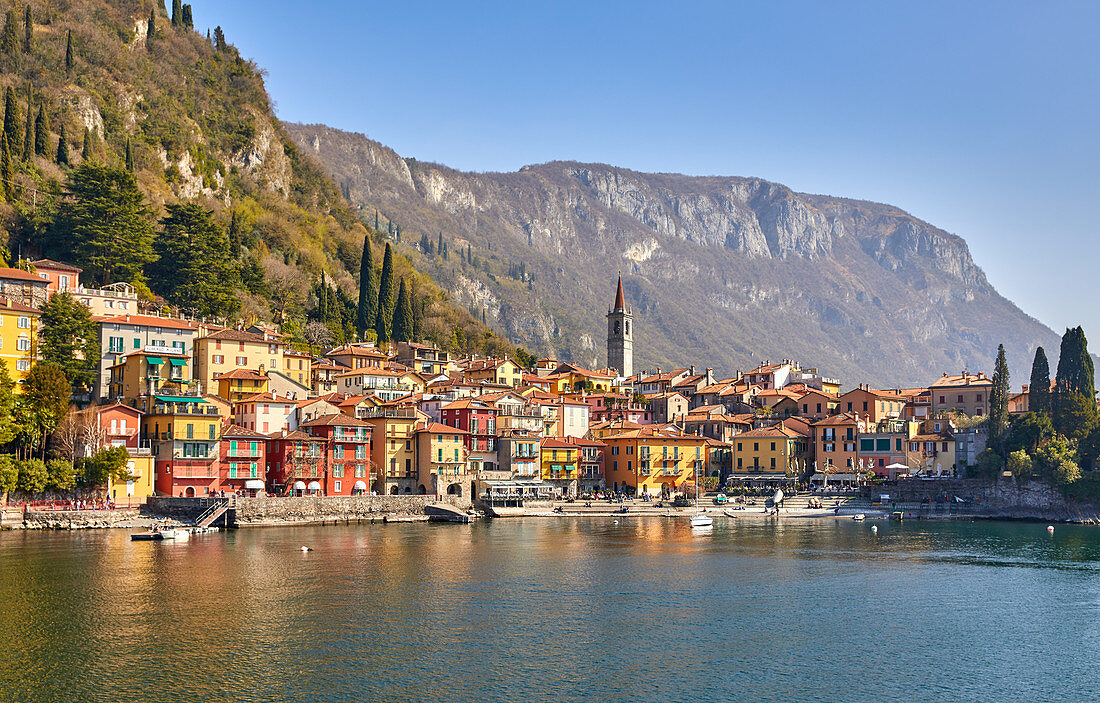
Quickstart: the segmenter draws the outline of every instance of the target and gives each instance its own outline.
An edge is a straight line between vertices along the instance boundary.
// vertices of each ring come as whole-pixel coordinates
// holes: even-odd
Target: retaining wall
[[[1033,481],[1018,484],[1012,479],[993,481],[977,479],[945,479],[941,480],[903,480],[894,485],[864,487],[862,493],[865,498],[876,497],[880,494],[890,494],[892,502],[918,504],[928,499],[934,502],[946,493],[952,500],[957,496],[971,502],[966,504],[945,503],[953,508],[973,515],[994,518],[1087,522],[1100,522],[1100,510],[1095,505],[1068,500],[1055,488],[1043,482]]]
[[[22,524],[17,526],[26,529],[57,529],[61,530],[107,528],[119,526],[119,523],[128,523],[140,517],[140,512],[138,508],[112,510],[52,511],[33,512],[29,511],[24,514]],[[14,523],[6,526],[17,527]]]
[[[440,497],[424,495],[380,496],[321,496],[237,498],[236,523],[242,527],[251,524],[310,523],[330,521],[373,519],[380,519],[384,516],[423,516],[425,506],[434,503],[444,503],[464,510],[470,506],[470,498],[448,495]]]

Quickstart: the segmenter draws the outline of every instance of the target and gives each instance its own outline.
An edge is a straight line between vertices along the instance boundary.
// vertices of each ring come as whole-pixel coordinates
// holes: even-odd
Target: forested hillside
[[[215,318],[275,321],[292,337],[321,344],[393,331],[393,316],[407,306],[397,332],[412,335],[414,316],[419,334],[455,351],[514,351],[464,310],[453,307],[435,285],[395,249],[386,275],[381,271],[387,235],[361,222],[329,178],[299,152],[274,116],[259,67],[243,59],[211,17],[194,18],[190,5],[131,0],[61,0],[25,3],[0,2],[0,85],[4,92],[4,116],[0,152],[6,263],[42,256],[80,265],[87,284],[133,283],[150,305]],[[365,240],[373,242],[368,262],[373,282],[367,300],[378,299],[386,317],[380,328],[376,313],[359,315],[359,276]]]

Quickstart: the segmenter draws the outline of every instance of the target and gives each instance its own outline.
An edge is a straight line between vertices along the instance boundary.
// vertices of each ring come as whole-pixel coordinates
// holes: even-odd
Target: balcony
[[[174,402],[172,403],[154,403],[149,413],[152,415],[180,415],[203,416],[219,416],[220,414],[217,407],[208,403],[202,402]]]
[[[389,407],[383,406],[364,409],[361,415],[362,419],[375,418],[410,419],[417,419],[416,409],[412,407]]]
[[[171,474],[176,478],[217,478],[219,471],[213,464],[200,464],[196,465],[175,465],[171,467]]]

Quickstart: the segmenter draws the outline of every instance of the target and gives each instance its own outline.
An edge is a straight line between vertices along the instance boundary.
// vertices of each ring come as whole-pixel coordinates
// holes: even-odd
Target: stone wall
[[[60,529],[64,530],[81,529],[106,528],[121,526],[132,526],[133,521],[140,517],[140,512],[138,508],[109,510],[56,511],[26,512],[21,525],[5,524],[10,527],[21,527],[25,529]]]
[[[1037,480],[1019,484],[1011,479],[992,481],[976,479],[948,479],[944,480],[903,480],[894,485],[864,487],[863,492],[865,498],[876,497],[880,494],[889,494],[897,503],[919,504],[928,499],[934,502],[946,494],[953,500],[956,496],[970,502],[966,504],[947,503],[957,510],[973,515],[994,518],[1087,522],[1100,522],[1100,510],[1094,505],[1068,500],[1055,488]]]
[[[181,520],[194,520],[209,508],[218,499],[210,498],[182,498],[163,496],[151,496],[147,500],[144,510],[152,515],[163,517],[169,517]]]
[[[236,525],[243,527],[252,524],[311,523],[334,521],[381,519],[385,516],[423,516],[425,506],[434,503],[442,503],[465,509],[470,506],[469,497],[447,495],[440,497],[424,495],[387,495],[383,496],[322,496],[237,498]]]

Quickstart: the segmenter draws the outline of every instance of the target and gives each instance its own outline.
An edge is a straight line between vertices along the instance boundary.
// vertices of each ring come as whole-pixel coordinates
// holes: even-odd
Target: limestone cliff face
[[[418,264],[451,289],[455,299],[537,353],[604,365],[604,313],[616,272],[620,269],[636,316],[635,369],[696,363],[726,374],[770,358],[793,357],[846,380],[900,385],[926,382],[946,370],[991,369],[997,343],[1006,343],[1016,382],[1025,377],[1035,345],[1054,346],[1055,334],[996,293],[974,261],[964,240],[888,205],[794,192],[783,185],[750,178],[646,174],[599,164],[556,162],[525,167],[516,173],[464,173],[440,165],[408,160],[368,138],[314,125],[286,125],[296,143],[315,156],[369,213],[376,209],[400,225],[414,256],[422,233],[435,240],[441,232],[452,253],[447,259],[425,252]],[[458,253],[469,245],[473,262]]]

